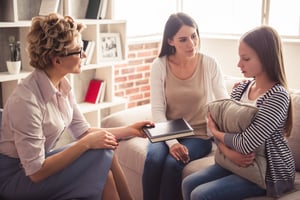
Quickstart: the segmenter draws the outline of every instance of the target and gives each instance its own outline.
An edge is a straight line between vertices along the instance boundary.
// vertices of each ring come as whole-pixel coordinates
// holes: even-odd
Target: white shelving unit
[[[114,65],[124,62],[127,57],[126,30],[126,20],[116,20],[110,19],[112,15],[112,9],[113,0],[108,0],[108,8],[106,18],[99,20],[84,19],[86,10],[84,6],[87,6],[88,0],[60,0],[59,13],[65,15],[69,15],[73,17],[78,21],[84,23],[87,27],[83,33],[83,40],[95,40],[95,48],[92,57],[91,64],[83,66],[81,74],[72,74],[68,76],[75,92],[76,99],[79,104],[80,108],[91,125],[100,127],[100,122],[102,118],[114,112],[122,110],[126,108],[127,100],[123,98],[118,98],[114,96]],[[25,78],[33,69],[29,64],[29,60],[25,51],[26,45],[26,36],[29,30],[32,17],[38,15],[41,0],[0,0],[0,33],[0,44],[3,53],[0,56],[0,76],[1,90],[0,108],[4,105],[8,97],[21,79]],[[100,33],[116,33],[120,33],[122,56],[122,60],[105,62],[101,61],[99,57],[99,52],[101,51],[99,37]],[[21,41],[21,49],[22,69],[20,74],[14,75],[8,74],[5,63],[8,56],[8,36],[13,35],[16,39]],[[106,81],[106,88],[104,102],[97,104],[84,103],[84,98],[88,87],[89,81],[93,78],[102,79]],[[7,45],[7,52],[5,49]]]

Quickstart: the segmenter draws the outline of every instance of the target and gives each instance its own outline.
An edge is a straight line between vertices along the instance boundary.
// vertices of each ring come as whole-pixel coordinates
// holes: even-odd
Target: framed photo
[[[122,58],[122,51],[121,47],[120,34],[118,33],[100,33],[100,51],[99,53],[100,57],[100,61],[106,61],[121,60]]]

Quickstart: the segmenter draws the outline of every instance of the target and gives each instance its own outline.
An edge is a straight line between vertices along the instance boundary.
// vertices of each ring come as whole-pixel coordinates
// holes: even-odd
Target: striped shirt
[[[267,187],[267,195],[270,196],[277,197],[293,189],[295,176],[295,165],[293,157],[286,140],[284,137],[284,127],[287,117],[290,100],[289,95],[285,88],[281,84],[276,84],[263,95],[257,99],[256,105],[259,109],[257,114],[253,122],[245,131],[240,134],[225,134],[225,144],[239,152],[247,154],[254,151],[259,146],[265,142],[265,150],[267,161],[266,183]],[[250,82],[246,83],[243,83],[233,90],[231,94],[231,99],[240,100]]]

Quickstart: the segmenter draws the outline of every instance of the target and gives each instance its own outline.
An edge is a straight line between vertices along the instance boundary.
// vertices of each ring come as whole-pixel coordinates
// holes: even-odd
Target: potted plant
[[[9,38],[10,57],[10,58],[7,62],[7,64],[8,72],[12,74],[16,74],[20,72],[21,64],[20,47],[20,41],[15,41],[15,39],[13,36]]]

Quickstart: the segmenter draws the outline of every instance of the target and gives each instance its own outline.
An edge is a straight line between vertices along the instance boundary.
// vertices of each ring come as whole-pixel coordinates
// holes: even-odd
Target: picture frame
[[[100,33],[100,40],[99,38],[100,44],[100,50],[99,54],[100,58],[100,61],[112,61],[121,60],[122,58],[122,51],[121,44],[120,33]]]

